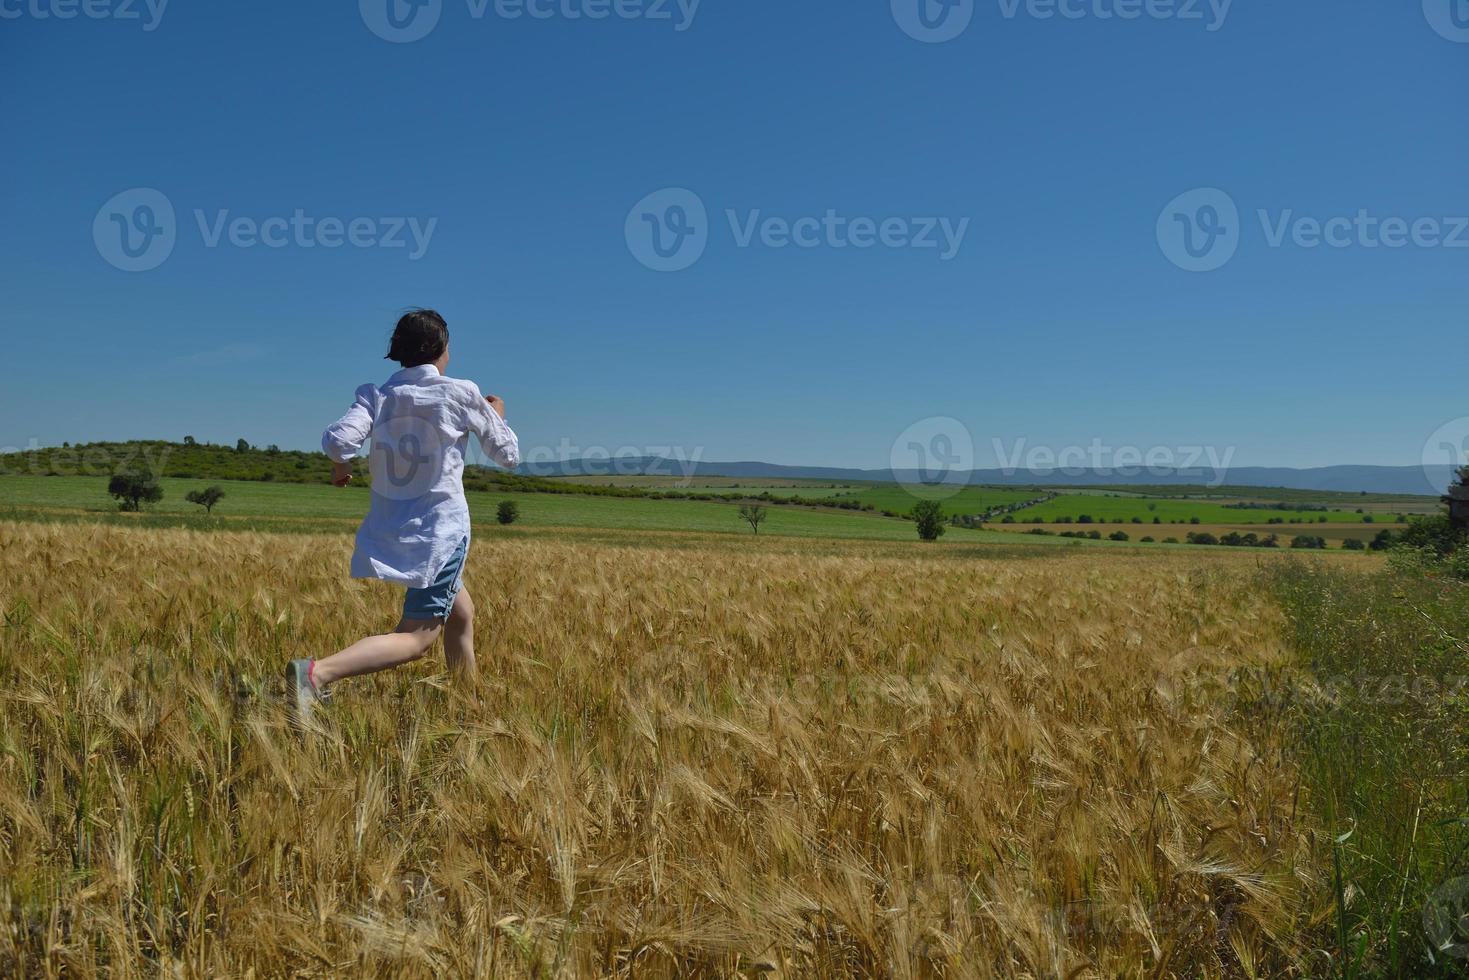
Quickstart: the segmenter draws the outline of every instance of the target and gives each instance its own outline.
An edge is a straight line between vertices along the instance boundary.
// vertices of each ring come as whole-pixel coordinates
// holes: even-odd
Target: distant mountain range
[[[1413,467],[1337,465],[1317,468],[1247,467],[1176,469],[1138,469],[1125,474],[1106,469],[1026,470],[979,469],[942,476],[943,481],[982,485],[1107,486],[1149,485],[1234,486],[1324,491],[1439,495],[1454,478],[1449,466]],[[918,483],[938,482],[939,476],[914,470],[860,469],[780,465],[760,462],[702,462],[656,457],[585,459],[527,463],[517,472],[537,477],[647,475],[673,477],[712,477],[823,480],[837,482],[862,481]]]

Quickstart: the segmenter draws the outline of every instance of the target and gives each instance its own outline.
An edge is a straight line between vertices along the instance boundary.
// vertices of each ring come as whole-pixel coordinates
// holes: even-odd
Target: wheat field
[[[346,578],[350,538],[0,523],[0,900],[5,911],[0,972],[30,976],[973,977],[1250,976],[1302,972],[1316,871],[1296,773],[1270,720],[1235,712],[1223,678],[1284,662],[1277,612],[1249,589],[1250,561],[1223,556],[1069,553],[1028,560],[966,560],[828,547],[819,554],[737,537],[668,547],[480,536],[465,575],[478,607],[480,680],[455,689],[438,659],[342,685],[316,731],[301,739],[283,717],[279,675],[286,658],[324,654],[392,623],[399,593]]]

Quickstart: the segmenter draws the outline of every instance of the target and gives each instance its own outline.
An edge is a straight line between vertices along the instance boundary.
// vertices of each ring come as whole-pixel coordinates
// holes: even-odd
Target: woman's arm
[[[373,385],[364,385],[357,391],[354,403],[344,416],[327,428],[322,439],[323,450],[334,462],[333,485],[344,486],[351,480],[352,462],[370,437],[373,423],[373,409],[376,391]]]
[[[486,455],[497,464],[507,469],[513,469],[521,463],[517,436],[504,420],[504,402],[497,397],[489,398],[482,395],[477,386],[469,384],[469,396],[467,430],[475,435]]]

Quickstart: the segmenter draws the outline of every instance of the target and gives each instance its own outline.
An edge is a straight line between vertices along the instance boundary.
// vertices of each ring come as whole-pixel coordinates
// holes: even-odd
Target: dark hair
[[[395,327],[386,359],[397,361],[405,369],[436,362],[448,348],[448,333],[446,321],[438,312],[430,309],[414,309],[402,316]]]

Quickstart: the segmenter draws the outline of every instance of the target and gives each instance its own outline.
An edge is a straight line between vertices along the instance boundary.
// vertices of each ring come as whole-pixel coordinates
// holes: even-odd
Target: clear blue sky
[[[1235,447],[1235,465],[1416,464],[1430,432],[1468,412],[1469,247],[1272,246],[1255,213],[1438,220],[1469,215],[1469,45],[1413,2],[1236,0],[1223,20],[1202,0],[1199,19],[1107,17],[1119,0],[1072,0],[1072,19],[1004,0],[975,0],[968,29],[942,44],[905,34],[889,0],[702,0],[692,21],[670,0],[669,17],[567,18],[600,0],[541,0],[553,17],[508,19],[474,0],[441,0],[435,29],[413,43],[389,43],[367,27],[388,2],[291,2],[129,4],[138,19],[48,16],[69,0],[0,0],[5,222],[0,247],[7,382],[0,390],[0,446],[156,436],[313,447],[360,383],[386,377],[385,338],[402,307],[434,305],[450,319],[454,372],[505,396],[525,446],[697,448],[705,459],[882,467],[904,427],[931,416],[954,416],[973,433],[977,465],[994,465],[991,443]],[[939,249],[740,246],[725,210],[740,216],[968,219],[961,250],[946,261]],[[421,258],[408,248],[209,245],[196,219],[292,217],[437,220]],[[707,251],[687,270],[657,273],[639,263],[624,234],[630,210],[644,196],[669,187],[692,190],[707,209]],[[1184,272],[1159,248],[1159,214],[1180,193],[1219,187],[1239,209],[1237,254],[1214,272]],[[160,190],[177,213],[174,251],[151,271],[125,272],[107,261],[93,234],[105,201],[134,187]],[[89,0],[114,15],[122,0]]]

